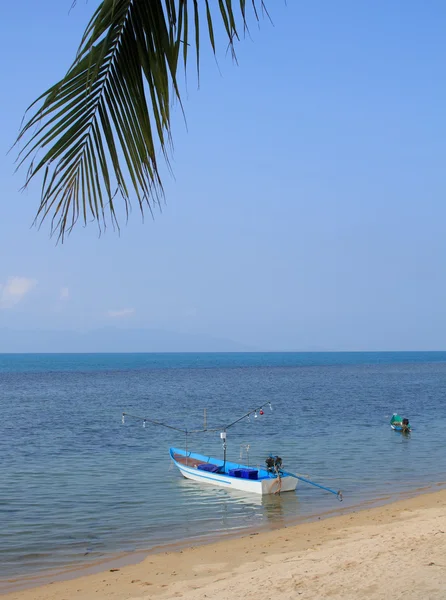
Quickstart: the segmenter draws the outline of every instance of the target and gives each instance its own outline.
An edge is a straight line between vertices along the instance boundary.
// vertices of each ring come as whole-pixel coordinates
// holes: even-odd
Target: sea
[[[367,353],[79,354],[0,355],[0,582],[45,574],[63,573],[68,567],[88,565],[117,556],[194,544],[255,530],[269,529],[370,506],[446,487],[445,423],[446,419],[446,352]],[[334,494],[300,481],[296,492],[262,498],[185,480],[170,461],[169,447],[185,448],[185,434],[150,421],[190,430],[217,429],[188,435],[188,449],[222,458],[223,452],[219,431],[243,415],[267,402],[262,414],[245,417],[227,431],[228,460],[261,467],[270,453],[281,456],[285,469],[343,494],[342,504]],[[392,431],[388,422],[395,411],[411,420],[412,432],[408,436]],[[123,411],[136,417],[122,418]]]

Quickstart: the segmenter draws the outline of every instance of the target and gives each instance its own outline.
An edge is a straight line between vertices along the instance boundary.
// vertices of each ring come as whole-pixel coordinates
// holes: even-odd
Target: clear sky
[[[83,331],[112,326],[124,329],[147,328],[226,339],[261,350],[414,350],[446,348],[446,3],[442,0],[367,0],[267,1],[274,26],[265,20],[238,47],[238,67],[220,47],[218,69],[210,53],[203,60],[200,91],[192,70],[185,105],[188,131],[178,110],[174,122],[174,178],[165,174],[166,206],[143,224],[136,208],[119,236],[110,229],[98,240],[96,225],[79,226],[62,247],[49,237],[49,223],[39,231],[30,228],[38,203],[41,179],[21,194],[25,171],[14,174],[13,154],[5,154],[15,139],[26,106],[63,74],[72,60],[84,27],[98,2],[81,2],[70,12],[71,0],[23,0],[4,3],[0,25],[1,65],[0,160],[0,328],[27,330],[45,329]],[[120,350],[118,334],[109,350]]]

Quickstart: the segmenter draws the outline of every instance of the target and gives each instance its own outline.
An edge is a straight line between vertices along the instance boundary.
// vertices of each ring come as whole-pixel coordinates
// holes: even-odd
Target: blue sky
[[[446,348],[446,202],[446,119],[446,4],[442,1],[365,1],[268,2],[274,27],[266,19],[238,47],[238,66],[234,66],[222,47],[218,54],[219,70],[210,54],[203,52],[200,90],[191,69],[185,104],[188,131],[178,109],[174,121],[175,152],[172,161],[175,178],[165,175],[166,205],[143,223],[136,208],[119,236],[110,229],[99,239],[95,225],[79,226],[62,247],[49,237],[49,224],[39,231],[30,227],[38,204],[41,179],[21,194],[25,171],[14,174],[13,154],[5,155],[17,135],[25,107],[67,70],[96,2],[80,3],[70,12],[71,0],[24,0],[5,5],[0,30],[2,81],[0,143],[4,155],[0,163],[0,329],[84,331],[111,326],[122,329],[147,328],[228,339],[258,349],[392,350],[442,349]],[[119,332],[113,349],[119,351]]]

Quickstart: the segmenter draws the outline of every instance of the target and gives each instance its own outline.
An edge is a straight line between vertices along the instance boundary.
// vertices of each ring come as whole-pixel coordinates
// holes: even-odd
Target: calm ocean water
[[[0,578],[11,578],[102,558],[118,552],[129,552],[187,539],[231,533],[247,527],[277,526],[333,510],[409,493],[419,488],[446,482],[446,454],[444,450],[444,424],[446,416],[446,353],[367,353],[44,355],[0,355],[1,461],[0,494]],[[263,499],[250,497],[185,481],[169,462],[168,446],[185,446],[182,434],[128,420],[121,424],[122,411],[189,428],[203,426],[203,408],[207,409],[208,427],[222,426],[265,401],[271,401],[273,410],[256,419],[246,419],[228,432],[228,459],[239,460],[241,450],[249,444],[249,463],[262,465],[269,452],[281,454],[286,468],[345,493],[342,506],[332,495],[302,483],[295,493]],[[222,451],[218,433],[196,434],[188,443],[197,451],[220,456]],[[409,417],[414,429],[409,438],[391,431],[388,422],[393,411]]]

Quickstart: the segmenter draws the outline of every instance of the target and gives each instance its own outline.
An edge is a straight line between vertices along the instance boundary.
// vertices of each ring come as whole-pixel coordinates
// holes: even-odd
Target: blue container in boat
[[[241,478],[242,476],[242,470],[240,469],[230,469],[228,472],[229,475],[234,477],[238,477]]]
[[[241,477],[244,478],[253,480],[257,480],[258,478],[258,471],[253,469],[242,469],[241,472]]]

